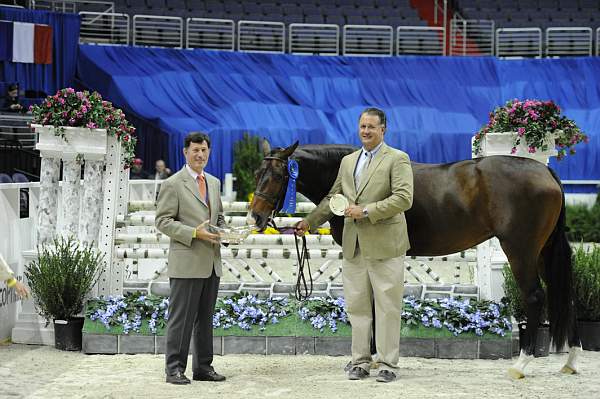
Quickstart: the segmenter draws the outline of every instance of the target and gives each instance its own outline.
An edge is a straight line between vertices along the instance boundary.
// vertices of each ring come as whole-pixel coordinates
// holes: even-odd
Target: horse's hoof
[[[524,373],[519,370],[515,368],[512,367],[508,369],[508,373],[511,378],[516,379],[522,379],[525,377]]]
[[[561,373],[570,375],[577,374],[577,370],[567,365],[566,365],[562,367],[560,371]]]

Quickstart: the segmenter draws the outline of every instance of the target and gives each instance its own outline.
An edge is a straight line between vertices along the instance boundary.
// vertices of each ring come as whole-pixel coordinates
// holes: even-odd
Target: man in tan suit
[[[212,366],[213,354],[213,333],[212,318],[222,272],[220,246],[217,235],[208,231],[208,223],[220,226],[224,225],[223,211],[220,196],[220,181],[204,171],[210,155],[210,139],[205,133],[192,132],[185,139],[183,151],[186,159],[186,165],[178,172],[163,182],[158,198],[156,216],[156,228],[171,238],[168,261],[168,275],[170,279],[170,298],[165,361],[166,365],[166,382],[176,384],[189,384],[190,380],[185,376],[191,336],[193,336],[193,379],[204,381],[224,381],[225,377],[215,372]]]
[[[342,159],[337,178],[328,194],[310,214],[296,225],[296,233],[302,236],[311,226],[315,228],[334,216],[329,207],[329,199],[336,194],[342,194],[348,199],[349,205],[345,210],[345,215],[342,246],[344,259],[343,272],[344,293],[349,317],[352,327],[352,366],[348,374],[348,379],[357,380],[368,377],[372,360],[370,348],[372,329],[372,302],[375,306],[377,361],[379,368],[377,381],[388,382],[396,379],[395,371],[398,367],[401,315],[403,304],[404,272],[404,258],[406,251],[410,248],[404,212],[411,207],[413,196],[413,176],[408,154],[385,145],[383,141],[386,128],[385,114],[377,108],[368,108],[361,114],[359,122],[359,137],[363,145],[362,149],[346,156]]]

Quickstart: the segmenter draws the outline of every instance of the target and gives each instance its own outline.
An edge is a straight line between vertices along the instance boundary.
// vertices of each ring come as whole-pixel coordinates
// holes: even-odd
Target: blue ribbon
[[[299,174],[299,167],[297,162],[292,159],[288,159],[288,183],[285,198],[282,205],[280,212],[284,213],[288,213],[292,214],[296,212],[296,180]]]

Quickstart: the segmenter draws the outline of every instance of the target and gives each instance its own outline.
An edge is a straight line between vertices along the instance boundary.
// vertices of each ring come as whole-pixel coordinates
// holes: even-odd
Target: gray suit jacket
[[[333,217],[333,213],[329,210],[329,201],[332,196],[339,193],[343,194],[351,204],[356,204],[367,208],[369,217],[357,220],[347,217],[344,220],[343,241],[342,245],[344,258],[349,259],[354,258],[357,239],[363,257],[370,259],[386,259],[404,255],[410,246],[404,212],[412,206],[413,194],[413,174],[408,154],[388,146],[384,143],[370,164],[365,177],[361,178],[360,186],[355,188],[354,171],[362,150],[351,153],[342,159],[337,178],[328,194],[305,219],[311,227],[316,227]]]
[[[210,224],[221,226],[224,225],[223,209],[220,196],[220,181],[215,177],[205,172],[210,207],[201,199],[197,183],[191,176],[185,167],[162,183],[158,199],[155,223],[158,230],[171,238],[169,250],[168,265],[168,276],[172,278],[207,278],[212,274],[213,266],[217,277],[222,275],[220,244],[215,244],[202,240],[192,238],[193,230],[208,218]]]

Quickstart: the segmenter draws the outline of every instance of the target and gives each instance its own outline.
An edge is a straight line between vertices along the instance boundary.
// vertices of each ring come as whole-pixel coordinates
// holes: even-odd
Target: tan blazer
[[[329,208],[329,200],[334,194],[342,193],[350,203],[366,207],[368,211],[368,218],[355,220],[346,216],[344,221],[343,240],[342,245],[344,258],[349,259],[354,258],[357,240],[364,257],[368,259],[386,259],[404,255],[410,246],[404,212],[412,206],[413,194],[413,175],[408,154],[390,147],[384,143],[371,162],[365,176],[361,178],[360,187],[356,188],[354,181],[354,172],[362,150],[351,153],[342,159],[337,178],[328,194],[306,218],[311,228],[315,227],[334,217]]]
[[[220,182],[216,177],[204,172],[207,184],[207,193],[210,205],[210,216],[208,205],[201,199],[197,183],[192,177],[185,167],[162,183],[158,198],[155,224],[157,229],[171,238],[168,259],[168,276],[174,278],[208,278],[212,274],[213,266],[217,277],[222,275],[220,244],[213,244],[206,241],[192,238],[193,232],[198,225],[210,218],[210,224],[221,226],[224,225],[223,209],[220,196]]]

